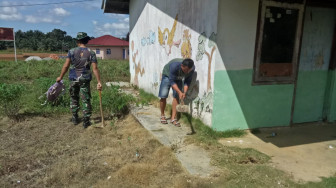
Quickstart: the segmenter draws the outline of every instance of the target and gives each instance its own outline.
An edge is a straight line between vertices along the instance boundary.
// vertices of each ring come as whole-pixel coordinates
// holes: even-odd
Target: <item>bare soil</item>
[[[162,145],[130,115],[112,125],[108,120],[105,128],[96,128],[92,126],[84,130],[81,125],[73,126],[69,120],[69,116],[51,117],[26,117],[23,121],[16,123],[11,121],[7,118],[0,119],[0,187],[202,187],[210,185],[212,180],[208,178],[200,178],[189,175],[180,164],[173,153],[172,149]]]
[[[231,138],[221,139],[220,143],[227,146],[237,146],[243,148],[252,148],[272,157],[272,166],[284,171],[291,175],[296,182],[320,182],[322,177],[330,177],[335,175],[336,171],[336,123],[306,123],[301,126],[274,128],[270,128],[260,129],[259,133],[252,134],[250,133],[242,138]]]

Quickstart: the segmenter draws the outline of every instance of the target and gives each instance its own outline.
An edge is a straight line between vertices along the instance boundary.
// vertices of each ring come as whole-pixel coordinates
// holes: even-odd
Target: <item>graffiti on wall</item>
[[[164,48],[167,55],[169,55],[171,54],[171,50],[172,46],[176,46],[178,48],[181,42],[181,40],[174,41],[174,40],[176,29],[178,17],[178,15],[176,15],[173,26],[172,27],[170,30],[167,28],[164,29],[162,33],[162,31],[160,27],[158,27],[158,40],[160,45]]]
[[[132,61],[134,65],[135,74],[134,77],[134,84],[139,86],[138,79],[139,72],[142,77],[145,72],[144,68],[141,69],[140,59],[137,64],[136,62],[136,58],[138,54],[138,50],[137,49],[135,53],[133,53],[134,51],[134,41],[131,42],[132,56]]]
[[[191,38],[191,34],[189,34],[189,30],[187,29],[183,31],[183,40],[181,48],[181,56],[184,58],[191,58],[192,54],[192,49],[190,40]]]
[[[141,40],[141,45],[144,46],[154,44],[156,39],[156,35],[155,32],[151,31],[149,31],[149,35],[145,37],[144,36]]]
[[[212,113],[213,105],[212,107],[213,103],[212,102],[213,96],[212,92],[208,92],[207,94],[205,91],[202,97],[198,97],[194,100],[193,101],[193,105],[192,103],[193,109],[193,116],[200,117],[205,116],[205,114],[210,114]]]
[[[196,58],[197,61],[202,60],[204,53],[208,58],[208,75],[207,86],[207,90],[208,92],[211,91],[211,65],[214,52],[216,48],[215,44],[216,38],[216,34],[213,32],[209,38],[207,41],[207,39],[205,32],[204,32],[199,36],[198,41],[198,50]],[[208,47],[210,48],[210,52],[206,51],[205,46],[206,40],[207,42],[208,40]]]

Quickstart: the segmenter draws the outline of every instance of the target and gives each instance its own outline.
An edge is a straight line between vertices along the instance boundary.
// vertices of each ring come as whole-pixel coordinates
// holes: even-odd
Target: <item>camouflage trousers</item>
[[[90,82],[85,82],[71,81],[70,84],[70,90],[69,88],[71,100],[70,103],[70,107],[72,114],[77,114],[80,108],[79,100],[81,100],[78,98],[81,98],[83,105],[83,109],[82,107],[83,113],[83,117],[90,117],[92,113],[91,98],[90,86]]]

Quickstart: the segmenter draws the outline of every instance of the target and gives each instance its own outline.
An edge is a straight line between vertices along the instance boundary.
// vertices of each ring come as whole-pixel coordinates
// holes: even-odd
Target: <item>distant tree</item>
[[[46,33],[46,34],[38,30],[29,30],[25,32],[19,30],[15,32],[16,47],[19,49],[37,50],[44,51],[63,51],[72,48],[76,46],[76,40],[70,36],[65,34],[67,33],[66,32],[59,29],[54,29],[50,32]],[[8,48],[9,47],[13,48],[13,44],[12,42],[0,41],[0,50],[3,50]]]
[[[129,41],[129,37],[130,33],[128,32],[126,35],[126,37],[123,37],[122,40]]]

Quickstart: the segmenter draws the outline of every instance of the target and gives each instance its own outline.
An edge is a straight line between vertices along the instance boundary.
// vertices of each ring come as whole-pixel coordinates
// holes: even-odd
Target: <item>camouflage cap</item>
[[[79,40],[80,40],[87,38],[91,38],[86,34],[88,33],[82,32],[78,32],[77,35],[76,39]]]

